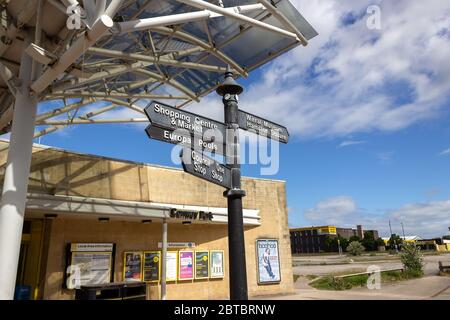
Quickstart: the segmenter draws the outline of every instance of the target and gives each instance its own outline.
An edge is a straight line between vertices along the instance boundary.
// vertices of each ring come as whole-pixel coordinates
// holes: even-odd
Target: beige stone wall
[[[223,188],[207,182],[176,169],[152,166],[50,149],[34,148],[31,169],[29,192],[68,195],[123,200],[221,207],[226,207],[226,198],[222,197]],[[286,293],[293,291],[293,280],[284,182],[278,181],[247,178],[243,178],[243,188],[248,193],[243,202],[244,208],[260,210],[261,226],[246,228],[245,233],[248,287],[250,296],[265,294]],[[161,223],[157,222],[147,225],[136,222],[129,222],[113,220],[108,223],[101,223],[94,219],[79,219],[58,217],[52,223],[50,238],[44,293],[45,299],[73,299],[73,292],[62,290],[63,275],[65,264],[65,247],[68,242],[113,242],[117,244],[114,281],[122,281],[123,252],[127,250],[155,250],[161,238]],[[221,249],[225,251],[225,269],[228,270],[227,226],[215,224],[194,224],[187,226],[180,223],[169,223],[169,241],[195,242],[198,249]],[[227,271],[223,280],[199,280],[168,283],[168,299],[227,299],[229,290],[229,279]],[[279,240],[281,272],[281,284],[257,285],[255,242],[257,238],[274,238]],[[0,142],[0,160],[2,169],[6,160],[5,143]],[[149,298],[159,299],[158,286],[150,285]]]

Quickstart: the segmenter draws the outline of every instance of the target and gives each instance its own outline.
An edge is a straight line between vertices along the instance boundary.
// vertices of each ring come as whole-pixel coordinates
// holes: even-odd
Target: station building
[[[127,267],[126,252],[156,252],[161,249],[163,218],[168,222],[169,251],[199,250],[209,252],[223,252],[223,275],[218,277],[204,277],[200,279],[173,279],[167,282],[167,299],[229,299],[227,201],[222,194],[225,189],[185,173],[180,169],[119,160],[65,151],[36,144],[33,151],[19,265],[17,277],[17,285],[30,288],[29,299],[75,299],[74,289],[68,289],[69,269],[68,262],[75,257],[74,252],[80,251],[76,257],[80,261],[86,260],[83,275],[106,266],[100,259],[110,257],[106,272],[94,274],[93,280],[107,282],[122,282],[125,278],[138,276],[139,268]],[[249,297],[294,292],[286,199],[285,182],[244,177],[242,183],[247,195],[243,198],[246,257]],[[278,244],[279,277],[277,281],[261,282],[258,252],[256,242],[262,239],[270,239]],[[160,280],[147,282],[147,299],[160,299]],[[3,180],[7,154],[8,142],[0,140],[0,179]]]

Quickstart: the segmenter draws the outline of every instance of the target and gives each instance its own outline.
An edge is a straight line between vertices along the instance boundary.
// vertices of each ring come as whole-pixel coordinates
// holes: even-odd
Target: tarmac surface
[[[352,259],[357,261],[348,263],[352,258],[341,256],[314,256],[294,257],[293,260],[294,265],[293,270],[294,274],[301,275],[295,283],[295,290],[294,294],[265,296],[258,297],[255,299],[294,300],[450,300],[450,276],[438,276],[438,262],[441,261],[446,265],[450,265],[450,254],[444,254],[440,255],[428,255],[424,257],[425,266],[424,267],[425,274],[424,278],[401,281],[390,283],[381,283],[381,289],[369,289],[366,287],[353,288],[349,290],[338,291],[332,290],[319,290],[307,285],[312,281],[305,276],[308,275],[316,275],[321,276],[333,274],[349,274],[349,273],[366,271],[367,267],[371,265],[377,265],[382,269],[401,268],[402,265],[397,256],[377,256],[371,257],[367,256],[354,258]]]

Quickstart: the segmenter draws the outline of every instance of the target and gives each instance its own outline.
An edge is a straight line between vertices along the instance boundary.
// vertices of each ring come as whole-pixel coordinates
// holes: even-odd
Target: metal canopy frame
[[[0,133],[7,133],[11,128],[13,101],[19,82],[16,73],[21,61],[15,61],[3,54],[13,47],[20,45],[20,39],[34,26],[34,40],[25,50],[33,60],[33,68],[40,64],[42,71],[31,84],[32,95],[37,96],[39,101],[60,100],[60,106],[72,98],[85,99],[90,105],[92,97],[98,100],[115,99],[114,103],[119,107],[135,106],[133,110],[139,112],[150,99],[167,100],[181,108],[215,90],[218,80],[228,64],[240,77],[247,77],[249,72],[284,52],[298,45],[307,45],[309,39],[317,34],[305,21],[301,24],[289,20],[285,13],[292,11],[288,4],[288,9],[279,8],[289,1],[245,0],[206,1],[200,0],[133,0],[95,1],[58,0],[0,1],[3,5],[4,15],[9,16],[3,24],[8,23],[4,33],[9,41],[0,42],[0,74],[4,84],[0,84]],[[238,43],[240,38],[256,30],[269,33],[289,43],[278,51],[270,51],[267,56],[253,64],[242,64],[230,55],[227,46]],[[34,136],[40,136],[54,132],[54,127],[47,128],[52,123],[63,123],[73,125],[87,123],[71,119],[70,113],[84,107],[84,103],[76,103],[74,108],[69,108],[65,117],[60,111],[51,115],[52,121],[37,121],[38,130]],[[69,30],[66,24],[67,17],[77,8],[83,8],[86,16],[79,30]],[[50,27],[42,22],[42,16],[49,13],[61,17],[52,29],[53,33],[49,32]],[[228,37],[216,37],[220,32],[216,25],[223,25],[229,29],[236,25],[239,30]],[[177,8],[175,13],[161,15],[150,10],[166,4],[168,8]],[[127,42],[123,50],[115,49],[124,38],[136,45],[131,46]],[[93,117],[88,123],[93,124],[110,122]],[[134,119],[112,119],[120,123],[135,122]],[[192,25],[196,23],[202,25],[203,35]],[[103,116],[111,109],[97,114]],[[299,25],[304,26],[306,31],[300,30]],[[149,41],[142,41],[144,37]]]
[[[248,73],[298,45],[305,45],[318,34],[288,0],[37,0],[0,0],[0,134],[11,132],[0,210],[0,299],[13,299],[24,216],[33,139],[57,131],[70,125],[145,122],[143,107],[152,99],[167,101],[179,108],[202,98],[216,88],[227,65],[240,77],[247,77]],[[136,117],[120,118],[115,117],[103,118],[118,108],[127,108],[137,113]],[[38,108],[38,102],[47,102]],[[88,106],[89,112],[82,113]]]

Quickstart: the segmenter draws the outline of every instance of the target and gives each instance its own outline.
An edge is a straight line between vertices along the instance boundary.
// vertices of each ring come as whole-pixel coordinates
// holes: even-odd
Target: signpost
[[[239,110],[239,127],[242,129],[254,132],[259,135],[265,136],[269,138],[278,140],[278,141],[286,144],[289,138],[289,134],[287,128],[283,126],[279,125],[267,120],[256,116],[246,112]]]
[[[178,109],[168,105],[159,102],[151,101],[144,110],[151,124],[151,125],[145,129],[150,138],[162,141],[194,148],[194,149],[223,154],[225,153],[224,139],[226,131],[226,126],[222,123],[193,113]]]
[[[233,74],[228,66],[224,82],[218,86],[216,92],[223,97],[225,116],[225,123],[218,122],[204,117],[157,102],[152,102],[144,109],[152,125],[145,129],[150,138],[174,144],[178,144],[184,147],[180,154],[184,171],[198,177],[225,188],[224,195],[227,199],[228,207],[228,226],[230,293],[230,300],[248,300],[243,219],[242,199],[245,195],[245,191],[241,189],[239,128],[285,143],[289,142],[289,133],[285,127],[238,109],[238,94],[242,93],[243,89],[233,78]],[[225,155],[227,166],[203,154],[203,150]]]
[[[226,166],[221,164],[213,159],[208,157],[200,152],[190,149],[186,148],[182,150],[180,155],[182,160],[182,164],[184,171],[213,183],[217,184],[225,188],[231,188],[231,170]]]

